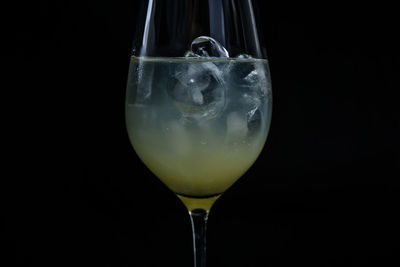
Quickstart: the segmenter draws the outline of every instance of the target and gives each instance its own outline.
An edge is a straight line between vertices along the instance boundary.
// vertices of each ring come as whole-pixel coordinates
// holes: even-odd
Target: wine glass
[[[126,124],[129,137],[135,151],[147,167],[171,190],[179,197],[187,208],[192,222],[195,267],[206,267],[205,238],[206,224],[209,211],[216,199],[249,169],[263,149],[270,125],[272,106],[272,95],[269,69],[257,19],[255,2],[250,0],[212,0],[208,1],[188,0],[143,0],[137,22],[127,84],[126,103]]]

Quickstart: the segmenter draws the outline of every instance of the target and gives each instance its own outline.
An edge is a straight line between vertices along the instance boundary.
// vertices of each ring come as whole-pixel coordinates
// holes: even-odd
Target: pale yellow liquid
[[[135,150],[141,159],[152,172],[172,190],[177,193],[192,196],[206,196],[218,194],[223,192],[245,173],[248,168],[253,164],[260,152],[264,144],[266,136],[260,135],[250,140],[232,137],[220,136],[214,135],[211,130],[209,133],[196,133],[192,131],[188,131],[178,122],[173,122],[158,132],[141,128],[131,134],[132,143]]]
[[[254,162],[263,148],[267,135],[269,127],[271,107],[271,94],[260,96],[259,100],[262,104],[259,108],[261,119],[259,125],[255,130],[248,126],[247,117],[251,109],[247,110],[241,98],[249,89],[237,86],[233,83],[226,83],[226,105],[217,116],[206,119],[197,119],[187,120],[181,115],[181,111],[188,112],[197,112],[196,107],[183,106],[180,102],[173,101],[166,91],[171,84],[171,72],[183,64],[202,64],[195,61],[191,62],[186,59],[174,59],[166,60],[133,58],[131,65],[127,94],[126,123],[131,142],[138,156],[153,173],[174,192],[185,197],[200,197],[212,199],[222,193],[246,172]],[[217,61],[219,68],[234,64],[259,64],[261,69],[266,62],[258,60],[221,60]]]

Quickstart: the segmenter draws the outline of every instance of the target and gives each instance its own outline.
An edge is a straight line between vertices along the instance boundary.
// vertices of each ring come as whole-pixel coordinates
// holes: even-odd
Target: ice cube
[[[248,131],[250,136],[255,135],[260,132],[262,124],[262,114],[259,108],[256,108],[247,113],[247,123]]]
[[[176,105],[184,117],[198,119],[208,119],[213,118],[221,112],[225,105],[225,86],[222,77],[222,72],[216,65],[211,62],[200,62],[188,61],[179,65],[176,69],[173,75],[175,79],[171,79],[170,83],[167,87],[168,94],[172,97]]]
[[[246,113],[232,112],[227,116],[227,141],[236,143],[241,141],[246,137],[248,130],[248,125]]]
[[[238,95],[235,96],[235,100],[249,117],[252,117],[261,106],[268,94],[269,88],[268,72],[263,61],[255,59],[253,59],[250,55],[242,54],[237,56],[238,60],[233,60],[229,69],[224,75],[226,81],[229,86],[237,88]]]
[[[243,107],[246,107],[247,112],[253,112],[253,110],[257,109],[261,104],[261,98],[251,92],[247,93],[245,93],[242,95],[242,99],[238,101],[244,102],[242,103]]]
[[[180,64],[172,74],[174,78],[170,80],[167,86],[168,93],[173,99],[177,107],[185,118],[204,119],[208,119],[216,117],[224,109],[226,101],[226,92],[225,83],[223,75],[225,69],[214,62],[197,61],[188,59]],[[187,58],[216,57],[229,57],[227,50],[219,43],[211,37],[201,36],[194,39],[191,44],[191,49],[183,55]]]
[[[230,69],[230,77],[231,81],[238,86],[245,87],[255,90],[260,90],[260,93],[264,93],[263,91],[267,89],[268,84],[267,79],[267,71],[262,61],[252,60],[248,61],[244,59],[253,59],[250,55],[245,54],[241,54],[236,57],[241,60],[237,61],[233,61],[233,63]]]
[[[257,67],[251,71],[252,72],[248,73],[246,77],[244,77],[245,85],[250,87],[252,86],[261,85],[265,83],[266,81],[265,72],[263,68],[258,67],[257,69]]]
[[[190,50],[188,50],[184,55],[184,57],[199,57],[199,55],[197,55],[193,52]]]
[[[246,114],[249,132],[253,132],[258,130],[260,126],[261,120],[261,113],[260,109],[262,106],[262,99],[258,95],[253,92],[248,92],[250,93],[244,93],[240,101],[242,102],[241,106],[243,110]]]
[[[228,52],[219,42],[212,38],[207,36],[200,36],[193,40],[191,46],[191,51],[195,54],[201,57],[229,57],[229,53]]]
[[[240,54],[236,57],[238,58],[243,59],[253,58],[251,55],[245,54]]]
[[[188,98],[193,102],[200,105],[203,104],[203,98],[202,91],[207,88],[210,84],[211,77],[204,69],[204,65],[196,63],[194,64],[182,65],[178,67],[176,71],[175,76],[180,83],[176,89],[178,91],[182,94],[187,94]]]

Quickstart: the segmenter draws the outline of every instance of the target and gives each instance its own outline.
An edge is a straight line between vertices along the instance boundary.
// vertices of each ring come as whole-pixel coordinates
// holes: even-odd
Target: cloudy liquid
[[[269,75],[266,61],[251,59],[203,59],[171,58],[167,59],[157,58],[138,58],[132,57],[127,90],[126,123],[130,140],[138,156],[153,173],[174,192],[183,196],[198,197],[208,197],[221,194],[248,170],[261,152],[267,136],[271,115],[271,95],[270,88],[255,88],[259,86],[266,86],[265,81],[253,87],[238,83],[247,73],[240,73],[244,69],[252,69],[255,65],[259,74],[269,83]],[[190,94],[185,94],[186,82],[182,87],[182,79],[176,75],[182,75],[183,71],[193,72],[198,70],[208,72],[202,76],[188,76],[188,84],[205,81],[206,86],[200,90],[189,88]]]

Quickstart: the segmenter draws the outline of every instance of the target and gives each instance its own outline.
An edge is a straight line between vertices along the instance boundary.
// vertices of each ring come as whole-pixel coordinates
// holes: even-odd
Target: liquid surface
[[[188,196],[207,196],[220,194],[241,177],[254,162],[263,148],[267,135],[271,118],[272,96],[267,61],[258,59],[208,58],[140,58],[132,57],[127,90],[126,117],[127,130],[132,144],[137,154],[149,169],[174,192]]]

